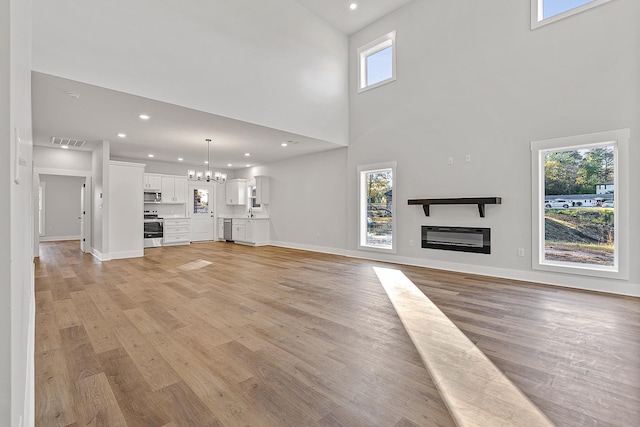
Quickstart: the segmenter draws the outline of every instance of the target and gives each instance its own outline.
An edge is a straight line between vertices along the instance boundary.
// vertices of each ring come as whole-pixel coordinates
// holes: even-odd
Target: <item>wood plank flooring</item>
[[[36,418],[38,426],[241,426],[450,426],[454,424],[422,362],[371,267],[386,264],[272,247],[254,248],[220,242],[148,249],[144,258],[98,262],[92,256],[80,254],[78,242],[42,243],[36,269]],[[402,270],[556,424],[569,426],[640,425],[640,308],[638,299],[611,296],[405,266],[392,266]]]

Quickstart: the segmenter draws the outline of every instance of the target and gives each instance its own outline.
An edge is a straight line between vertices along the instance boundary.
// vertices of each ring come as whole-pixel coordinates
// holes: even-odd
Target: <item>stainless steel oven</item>
[[[158,217],[157,213],[154,211],[145,211],[144,216],[144,247],[155,247],[162,246],[163,234],[163,219]]]

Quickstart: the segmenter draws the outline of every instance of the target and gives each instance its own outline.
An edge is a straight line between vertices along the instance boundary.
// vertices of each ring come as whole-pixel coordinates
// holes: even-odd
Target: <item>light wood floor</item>
[[[220,242],[147,250],[144,258],[99,263],[92,256],[81,254],[77,242],[42,243],[36,269],[36,417],[38,426],[98,425],[111,426],[239,426],[449,426],[454,424],[371,266],[384,264],[327,255],[270,247],[254,248]],[[569,426],[640,425],[640,304],[639,300],[403,266],[392,266],[401,269],[556,424]]]

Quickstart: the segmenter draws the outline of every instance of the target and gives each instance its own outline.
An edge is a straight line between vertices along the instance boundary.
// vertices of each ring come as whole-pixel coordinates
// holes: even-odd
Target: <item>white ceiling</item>
[[[32,101],[34,145],[53,147],[52,136],[90,141],[85,148],[91,150],[95,145],[94,141],[110,141],[111,157],[136,160],[149,160],[148,154],[154,154],[153,161],[180,163],[178,157],[182,158],[185,165],[201,166],[207,158],[207,138],[211,139],[211,167],[236,169],[308,154],[338,148],[339,145],[216,115],[41,73],[32,72]],[[139,114],[150,115],[149,121],[140,119]],[[116,135],[121,132],[125,133],[127,138],[120,138]],[[78,94],[80,98],[70,97],[68,93]],[[281,147],[282,142],[288,143],[287,147]]]
[[[413,0],[295,0],[343,32],[348,35],[352,34],[393,11],[408,3]],[[350,10],[349,3],[355,3],[359,6],[354,10]]]
[[[325,141],[150,99],[37,72],[32,72],[32,100],[34,144],[52,147],[51,138],[58,137],[94,141],[111,141],[111,157],[139,161],[149,161],[149,153],[154,155],[153,160],[201,167],[207,157],[206,137],[211,139],[211,166],[216,168],[235,169],[262,164],[341,147],[340,145]],[[349,9],[350,0],[294,0],[346,34],[351,34],[412,0],[355,0],[359,6],[354,12]],[[152,117],[145,122],[137,116],[144,113]],[[68,92],[78,93],[79,98],[69,97]],[[92,149],[96,143],[88,143],[85,148]],[[124,139],[116,135],[121,132],[127,135]],[[282,142],[288,142],[286,149],[281,146]],[[177,161],[180,156],[184,162]]]

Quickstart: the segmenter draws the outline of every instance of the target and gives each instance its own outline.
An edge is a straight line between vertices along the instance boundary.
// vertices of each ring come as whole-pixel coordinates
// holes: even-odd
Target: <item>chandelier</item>
[[[214,174],[210,169],[210,147],[211,139],[206,139],[207,145],[207,169],[204,173],[200,171],[197,171],[192,169],[188,170],[188,178],[193,181],[200,181],[224,183],[226,181],[227,175],[223,173],[216,171]]]

